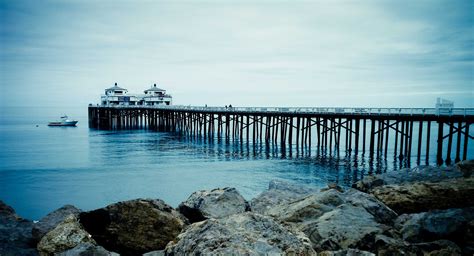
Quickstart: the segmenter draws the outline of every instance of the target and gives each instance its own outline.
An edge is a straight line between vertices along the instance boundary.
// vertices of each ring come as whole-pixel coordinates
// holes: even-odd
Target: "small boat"
[[[75,120],[69,120],[67,115],[65,115],[61,117],[61,121],[51,122],[48,123],[48,126],[77,126],[75,125],[79,122]]]

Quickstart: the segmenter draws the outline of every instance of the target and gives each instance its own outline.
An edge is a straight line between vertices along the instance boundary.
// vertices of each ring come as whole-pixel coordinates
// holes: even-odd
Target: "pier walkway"
[[[386,157],[390,153],[401,159],[407,159],[416,154],[418,164],[423,156],[428,163],[432,143],[436,148],[436,159],[438,164],[456,162],[474,157],[468,154],[468,144],[474,137],[469,134],[470,127],[474,120],[474,108],[355,108],[333,107],[215,107],[166,105],[152,106],[137,105],[133,106],[97,106],[89,105],[89,127],[108,130],[121,129],[148,129],[160,131],[177,132],[189,137],[200,137],[211,140],[215,138],[262,145],[278,144],[282,151],[300,150],[305,152],[315,146],[319,149],[331,151],[345,150],[349,154],[367,154],[371,157]]]

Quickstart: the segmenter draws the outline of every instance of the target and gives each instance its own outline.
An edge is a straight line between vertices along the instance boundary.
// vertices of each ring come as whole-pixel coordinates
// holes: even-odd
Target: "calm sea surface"
[[[84,210],[95,209],[117,201],[138,198],[160,198],[172,206],[176,206],[193,192],[197,190],[228,186],[236,187],[245,198],[249,200],[267,188],[270,180],[278,179],[321,187],[325,186],[329,182],[335,182],[347,187],[354,181],[370,172],[392,171],[397,170],[404,165],[392,157],[372,162],[362,157],[346,157],[345,153],[326,155],[312,150],[311,155],[282,155],[278,148],[267,148],[249,146],[238,143],[213,142],[187,139],[175,134],[146,131],[101,131],[89,129],[87,123],[87,106],[79,108],[64,109],[44,108],[2,108],[0,118],[0,199],[13,206],[19,215],[31,219],[38,219],[49,212],[66,204],[72,204]],[[75,119],[79,120],[78,127],[48,127],[46,122],[55,120],[64,113]],[[469,156],[474,156],[470,146]],[[435,161],[434,153],[430,158]]]

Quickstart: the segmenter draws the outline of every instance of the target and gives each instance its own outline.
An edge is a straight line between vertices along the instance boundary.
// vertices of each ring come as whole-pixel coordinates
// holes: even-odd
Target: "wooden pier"
[[[468,153],[468,142],[474,137],[469,135],[470,127],[474,120],[474,108],[464,108],[437,109],[433,108],[262,108],[167,106],[97,106],[89,105],[89,128],[108,130],[133,129],[145,129],[168,132],[176,132],[188,137],[205,139],[211,141],[215,139],[229,141],[249,145],[277,145],[283,154],[294,151],[311,153],[312,147],[332,154],[343,151],[347,154],[362,155],[372,158],[386,158],[391,155],[402,160],[416,156],[418,164],[422,159],[428,163],[431,150],[436,150],[436,162],[441,165],[444,161],[448,164],[474,157]]]

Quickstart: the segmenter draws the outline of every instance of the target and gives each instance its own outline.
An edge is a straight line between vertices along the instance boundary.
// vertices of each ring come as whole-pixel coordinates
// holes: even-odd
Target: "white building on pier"
[[[167,95],[165,90],[157,87],[155,83],[152,87],[144,91],[145,95],[142,98],[143,101],[141,105],[160,105],[164,104],[167,105],[171,105],[172,97],[169,95]]]
[[[116,84],[112,87],[105,89],[105,94],[101,96],[101,105],[104,106],[127,105],[145,105],[149,106],[156,105],[172,105],[172,96],[167,94],[166,95],[166,90],[156,87],[156,83],[150,88],[144,91],[144,94],[128,94],[128,90],[124,88],[120,87]]]

